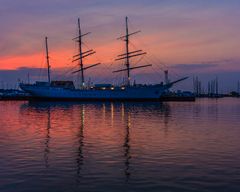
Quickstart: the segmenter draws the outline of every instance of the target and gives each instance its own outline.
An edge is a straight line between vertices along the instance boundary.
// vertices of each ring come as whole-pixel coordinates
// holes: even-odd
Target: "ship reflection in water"
[[[240,169],[239,130],[240,106],[238,99],[207,100],[203,99],[194,103],[105,103],[101,102],[91,103],[56,103],[40,102],[36,103],[20,102],[1,102],[0,115],[0,191],[116,191],[239,191]]]

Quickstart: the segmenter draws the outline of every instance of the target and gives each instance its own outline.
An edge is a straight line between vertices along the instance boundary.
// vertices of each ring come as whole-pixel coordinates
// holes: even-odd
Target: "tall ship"
[[[83,37],[89,34],[89,33],[82,34],[80,23],[80,19],[78,19],[78,35],[75,39],[78,43],[78,49],[79,53],[73,56],[73,62],[78,62],[79,69],[71,73],[80,73],[81,80],[80,78],[81,83],[80,87],[76,87],[72,81],[51,81],[51,68],[49,60],[48,45],[47,36],[45,40],[46,46],[46,54],[48,78],[48,82],[37,82],[33,84],[27,83],[20,83],[20,88],[31,95],[33,99],[50,100],[67,100],[72,101],[77,100],[81,101],[86,100],[107,100],[105,101],[117,100],[148,101],[159,100],[164,93],[165,93],[175,84],[188,78],[186,77],[182,78],[172,82],[166,79],[164,83],[145,85],[147,84],[137,84],[131,80],[131,71],[151,66],[150,64],[137,66],[131,66],[131,59],[140,56],[147,54],[141,50],[130,50],[129,43],[130,37],[140,31],[129,33],[128,21],[128,17],[126,17],[126,34],[118,39],[125,41],[125,52],[117,56],[116,61],[124,61],[123,68],[112,72],[115,73],[126,72],[126,79],[123,85],[101,84],[97,84],[89,86],[85,84],[85,71],[90,68],[100,65],[100,62],[89,66],[84,66],[84,59],[89,56],[90,56],[96,53],[92,49],[88,50],[83,50]]]

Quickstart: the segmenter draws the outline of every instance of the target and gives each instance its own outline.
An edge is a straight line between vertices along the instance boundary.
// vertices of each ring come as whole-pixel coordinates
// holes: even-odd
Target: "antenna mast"
[[[46,52],[47,67],[48,69],[48,81],[49,85],[51,81],[50,74],[50,68],[51,68],[49,60],[48,44],[48,37],[45,37]]]

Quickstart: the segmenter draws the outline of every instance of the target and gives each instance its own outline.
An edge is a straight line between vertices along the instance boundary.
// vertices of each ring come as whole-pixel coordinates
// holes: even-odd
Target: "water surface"
[[[0,102],[0,192],[54,191],[58,192],[65,191],[197,191],[240,191],[240,99],[201,99],[194,103],[105,103],[101,102],[91,103],[52,103]]]

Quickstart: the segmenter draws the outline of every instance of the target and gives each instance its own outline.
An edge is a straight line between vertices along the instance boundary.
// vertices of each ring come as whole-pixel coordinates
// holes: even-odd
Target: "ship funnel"
[[[168,70],[166,70],[164,71],[165,79],[165,84],[168,84],[169,83]]]

